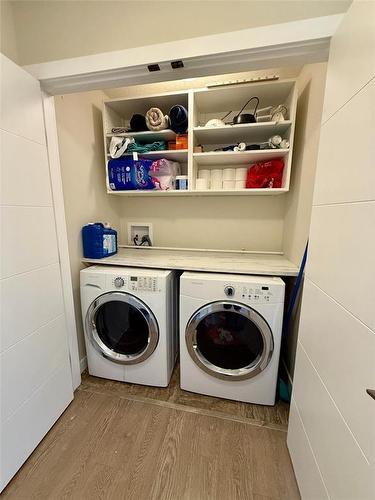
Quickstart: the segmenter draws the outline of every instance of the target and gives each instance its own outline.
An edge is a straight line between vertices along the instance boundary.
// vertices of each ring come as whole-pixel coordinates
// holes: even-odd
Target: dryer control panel
[[[268,286],[243,286],[240,291],[241,295],[241,298],[246,300],[252,303],[267,303],[272,302],[273,293]]]
[[[112,287],[119,290],[133,292],[159,292],[160,288],[158,278],[150,276],[124,276],[118,275],[110,278],[110,287]]]
[[[258,304],[271,303],[275,302],[274,298],[273,290],[268,286],[258,285],[248,286],[237,283],[232,284],[226,284],[224,287],[224,294],[229,298],[236,299],[251,304]]]

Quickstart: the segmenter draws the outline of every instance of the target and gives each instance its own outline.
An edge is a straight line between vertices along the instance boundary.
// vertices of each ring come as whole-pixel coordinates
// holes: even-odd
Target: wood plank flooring
[[[83,375],[81,389],[107,394],[138,401],[146,401],[177,409],[183,409],[187,411],[203,413],[210,415],[217,415],[239,421],[243,421],[257,425],[286,430],[288,423],[289,405],[281,401],[277,402],[275,406],[265,406],[245,403],[197,394],[180,389],[179,376],[179,366],[176,366],[169,385],[167,388],[152,387],[135,384],[126,384],[90,376],[86,371]]]
[[[244,410],[240,403],[226,402],[214,398],[204,399],[189,394],[189,404],[179,393],[174,380],[170,387],[164,390],[111,382],[86,375],[71,404],[3,492],[3,499],[30,500],[84,499],[133,500],[233,500],[300,499],[286,445],[285,419],[287,414],[282,408],[276,409],[272,419],[266,420],[272,413],[270,408],[263,414],[261,408]]]

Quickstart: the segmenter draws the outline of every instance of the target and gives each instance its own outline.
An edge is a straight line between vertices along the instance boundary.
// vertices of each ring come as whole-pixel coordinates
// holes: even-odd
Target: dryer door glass
[[[204,317],[197,326],[197,347],[202,355],[212,364],[225,369],[236,369],[245,367],[253,363],[262,354],[264,347],[263,337],[258,327],[249,319],[232,311],[224,311],[211,313]]]
[[[154,315],[144,303],[132,295],[121,292],[112,292],[101,296],[93,302],[88,311],[86,321],[86,330],[94,347],[109,359],[126,364],[134,364],[146,359],[153,353],[158,341],[158,327]]]
[[[238,303],[228,301],[212,303],[200,309],[191,319],[187,327],[186,336],[187,347],[192,358],[203,370],[219,378],[244,379],[250,378],[256,375],[266,367],[271,357],[273,349],[273,337],[269,325],[261,315],[251,308]]]

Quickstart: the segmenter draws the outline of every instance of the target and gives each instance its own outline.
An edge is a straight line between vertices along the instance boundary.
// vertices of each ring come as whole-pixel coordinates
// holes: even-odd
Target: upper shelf
[[[204,144],[219,144],[232,142],[253,141],[254,143],[265,140],[269,137],[276,134],[282,135],[288,130],[292,123],[289,119],[282,122],[263,122],[234,125],[227,125],[219,127],[194,127],[193,131],[198,142]]]
[[[175,140],[176,136],[175,132],[169,129],[164,130],[156,131],[130,132],[124,133],[107,133],[106,136],[109,137],[133,137],[137,141],[141,142],[146,143],[163,140],[164,141],[170,141]]]
[[[194,153],[193,156],[198,165],[212,166],[227,165],[250,165],[248,164],[264,160],[268,160],[276,158],[280,158],[285,156],[289,153],[289,149],[274,149],[270,150],[261,150],[237,152],[231,151],[224,151],[200,153]]]

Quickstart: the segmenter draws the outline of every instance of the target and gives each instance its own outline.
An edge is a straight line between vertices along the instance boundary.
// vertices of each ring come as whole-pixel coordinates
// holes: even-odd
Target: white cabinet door
[[[375,389],[375,183],[375,171],[373,157],[375,126],[375,3],[354,0],[332,40],[327,75],[324,118],[322,124],[309,243],[309,254],[304,287],[288,437],[288,444],[302,498],[308,500],[332,499],[369,500],[375,498],[375,401],[366,392],[366,388]]]
[[[26,72],[1,54],[1,207],[1,262],[0,277],[1,295],[0,378],[1,400],[1,468],[0,491],[4,488],[68,405],[73,399],[72,377],[69,357],[68,342],[54,210],[47,149],[42,99],[39,82]]]

